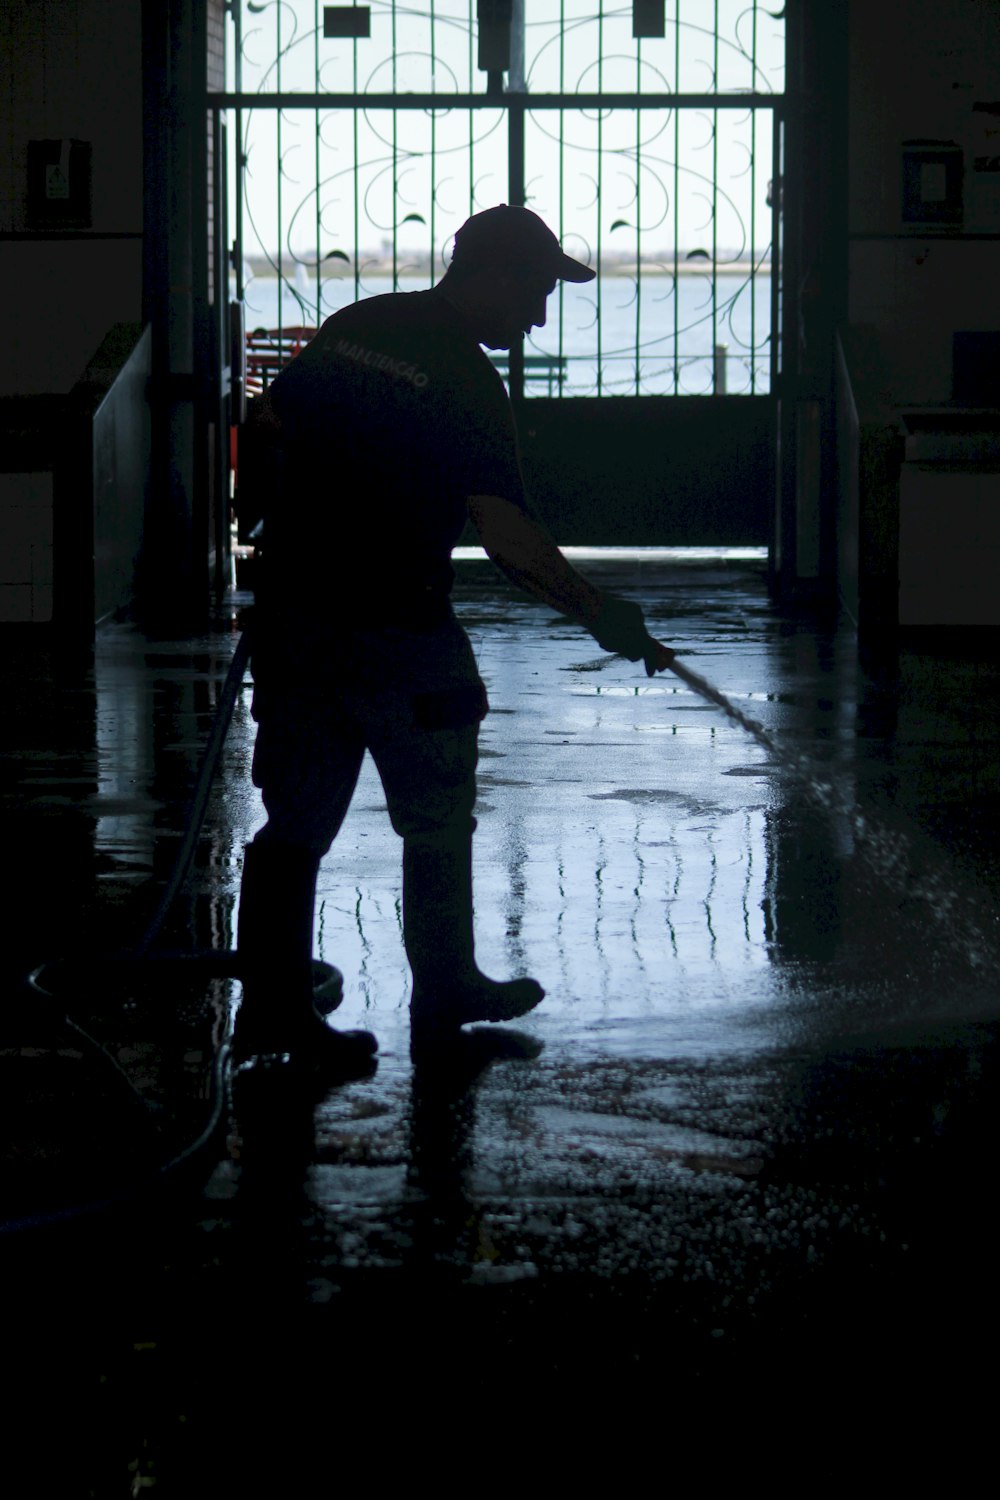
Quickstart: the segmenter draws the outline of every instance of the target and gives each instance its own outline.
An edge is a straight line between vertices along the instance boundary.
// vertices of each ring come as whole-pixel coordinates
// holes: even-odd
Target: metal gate
[[[337,308],[364,295],[433,285],[445,268],[453,234],[469,214],[502,201],[528,204],[550,224],[571,253],[596,266],[598,278],[583,288],[560,283],[546,327],[498,362],[513,397],[767,395],[773,388],[777,356],[779,200],[784,64],[784,11],[746,0],[625,0],[438,0],[323,6],[318,0],[232,0],[225,93],[209,94],[209,110],[229,117],[233,297],[245,306],[250,380],[262,383]]]

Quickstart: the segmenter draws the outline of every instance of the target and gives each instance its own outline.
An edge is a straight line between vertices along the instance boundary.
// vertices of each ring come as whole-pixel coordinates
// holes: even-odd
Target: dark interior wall
[[[130,0],[6,0],[0,9],[0,240],[0,281],[4,288],[4,335],[0,343],[0,394],[68,393],[112,324],[140,319],[142,308],[142,135],[141,6]],[[27,201],[29,140],[66,138],[90,142],[92,153],[90,225],[59,234],[34,224]]]
[[[975,105],[1000,102],[1000,7],[995,0],[947,0],[946,4],[906,0],[890,6],[851,1],[848,100],[849,321],[874,327],[890,393],[901,404],[937,404],[952,397],[952,334],[957,330],[1000,330],[1000,277],[996,274],[1000,233],[1000,174],[980,174],[973,168],[978,154],[1000,155],[1000,118],[992,117],[992,148],[989,144],[991,117]],[[964,155],[964,211],[961,223],[924,229],[902,222],[902,142],[913,138],[955,141]]]
[[[995,273],[1000,224],[1000,175],[976,172],[976,158],[1000,154],[997,118],[982,108],[1000,102],[1000,7],[995,0],[896,0],[893,4],[854,0],[843,6],[797,0],[786,7],[788,47],[787,92],[788,134],[783,187],[784,331],[777,428],[777,496],[772,561],[783,591],[833,597],[844,554],[835,390],[837,328],[863,325],[873,329],[881,399],[894,407],[948,402],[953,396],[952,337],[957,330],[1000,330],[1000,278]],[[964,210],[961,223],[919,227],[902,218],[903,142],[917,139],[955,142],[964,158]],[[853,576],[865,574],[869,559],[853,558]],[[859,372],[867,387],[875,378],[875,369]]]
[[[530,399],[518,412],[525,481],[536,511],[560,542],[567,545],[763,545],[767,543],[774,484],[774,404],[769,398],[610,398],[594,399]]]
[[[93,627],[96,594],[108,610],[127,600],[143,520],[148,451],[144,428],[145,388],[128,392],[136,420],[126,422],[120,395],[112,403],[120,418],[112,438],[105,423],[98,473],[128,473],[131,487],[108,523],[122,534],[108,539],[99,562],[94,562],[94,490],[91,460],[92,420],[77,398],[92,359],[112,328],[140,324],[143,296],[142,8],[132,0],[8,0],[0,6],[0,283],[3,287],[3,336],[0,340],[0,396],[8,397],[0,422],[7,492],[0,500],[0,620],[66,624],[86,642]],[[44,143],[54,178],[37,171],[31,143]],[[26,423],[38,432],[37,450],[27,453],[17,430]],[[29,589],[17,556],[31,552],[30,613],[21,599]]]
[[[213,483],[206,381],[210,372],[208,321],[212,172],[209,126],[201,103],[207,71],[220,82],[224,0],[11,0],[0,7],[0,269],[5,287],[4,338],[0,347],[0,394],[68,393],[109,330],[120,323],[152,324],[154,369],[149,391],[153,433],[153,489],[147,518],[156,565],[145,572],[152,609],[179,607],[178,624],[207,608],[221,486]],[[28,142],[63,139],[90,143],[90,209],[81,223],[40,225],[28,197]]]
[[[840,600],[872,644],[912,621],[914,590],[921,596],[929,623],[944,624],[996,618],[997,465],[982,464],[979,480],[967,465],[939,466],[905,462],[900,413],[908,407],[938,407],[956,399],[952,344],[954,333],[1000,331],[1000,278],[995,274],[1000,237],[1000,172],[981,169],[1000,159],[1000,9],[995,0],[902,0],[892,8],[852,1],[849,14],[849,63],[847,79],[847,217],[848,303],[841,341],[850,383],[842,382],[838,442],[838,589]],[[904,215],[904,141],[951,142],[961,164],[961,213],[951,222],[919,223]],[[993,404],[985,391],[975,404]]]

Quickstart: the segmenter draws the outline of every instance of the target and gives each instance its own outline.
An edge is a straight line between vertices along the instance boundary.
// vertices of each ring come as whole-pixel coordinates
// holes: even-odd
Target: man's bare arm
[[[567,560],[547,531],[512,502],[494,494],[469,496],[469,513],[488,555],[515,584],[533,594],[552,608],[575,619],[587,628],[596,621],[602,598],[601,591],[588,582]]]
[[[529,591],[550,607],[580,622],[605,649],[644,661],[649,675],[668,666],[675,654],[647,634],[639,607],[595,587],[569,563],[546,529],[505,498],[493,495],[470,495],[468,510],[488,555],[515,584]]]

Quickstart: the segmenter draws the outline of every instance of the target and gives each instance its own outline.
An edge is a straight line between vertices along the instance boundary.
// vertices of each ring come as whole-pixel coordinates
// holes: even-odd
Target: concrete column
[[[205,0],[143,0],[143,40],[145,193],[144,315],[154,328],[154,371],[151,389],[153,436],[153,482],[140,581],[139,613],[151,624],[174,631],[198,630],[208,612],[207,457],[202,406],[207,288],[207,165],[203,99],[206,61]]]

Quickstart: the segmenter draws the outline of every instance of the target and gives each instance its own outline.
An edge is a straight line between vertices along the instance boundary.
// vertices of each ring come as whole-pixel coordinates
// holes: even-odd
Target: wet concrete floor
[[[765,1388],[784,1403],[849,1379],[854,1401],[891,1378],[894,1398],[924,1399],[930,1360],[954,1399],[974,1401],[973,1358],[996,1335],[991,1174],[998,1080],[998,707],[995,657],[940,643],[861,664],[854,633],[779,613],[755,564],[652,562],[636,557],[580,565],[645,604],[653,631],[775,739],[779,759],[669,673],[653,680],[506,587],[488,565],[462,562],[456,597],[492,700],[483,731],[475,875],[479,960],[492,975],[535,974],[547,999],[518,1029],[543,1047],[536,1057],[415,1074],[409,1059],[406,966],[400,925],[400,851],[369,761],[342,835],[321,868],[314,951],[346,975],[336,1026],[368,1026],[381,1043],[377,1075],[310,1100],[271,1092],[226,1105],[222,1131],[181,1191],[43,1231],[3,1235],[2,1251],[36,1289],[24,1321],[26,1356],[44,1365],[34,1320],[61,1319],[68,1398],[86,1418],[85,1469],[112,1477],[132,1446],[133,1475],[183,1487],[196,1445],[212,1439],[222,1472],[247,1445],[239,1421],[279,1400],[320,1425],[275,1426],[267,1451],[324,1467],[326,1403],[360,1422],[359,1392],[389,1380],[409,1418],[425,1421],[445,1381],[451,1402],[516,1414],[524,1382],[565,1395],[599,1381],[605,1404],[627,1391],[678,1412],[691,1401],[728,1419]],[[0,813],[10,863],[5,971],[22,1048],[32,1032],[17,976],[42,959],[127,947],[142,933],[174,859],[196,763],[238,634],[238,595],[198,641],[152,641],[125,624],[100,631],[91,674],[77,675],[29,644],[3,664],[9,709],[0,758]],[[248,689],[240,693],[190,878],[163,940],[206,949],[233,945],[243,845],[264,818],[249,776],[253,732]],[[172,1050],[195,1077],[227,1032],[239,985],[226,980],[176,1011],[161,994],[143,1043],[88,994],[78,1013],[143,1088]]]

